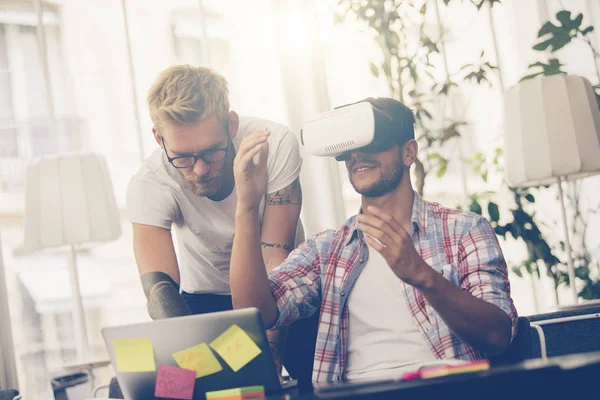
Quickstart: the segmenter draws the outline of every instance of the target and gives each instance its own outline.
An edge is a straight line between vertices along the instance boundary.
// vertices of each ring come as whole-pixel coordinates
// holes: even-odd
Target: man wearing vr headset
[[[127,194],[128,215],[133,225],[133,245],[144,292],[147,297],[149,315],[155,319],[228,310],[232,309],[229,281],[229,265],[234,232],[235,207],[238,199],[233,174],[233,160],[243,138],[262,137],[263,132],[270,132],[269,143],[273,150],[264,164],[267,176],[259,204],[260,234],[265,267],[270,269],[280,264],[294,247],[297,230],[299,242],[304,240],[299,218],[302,198],[299,177],[302,162],[295,136],[284,126],[263,119],[240,117],[229,109],[228,90],[225,78],[208,68],[181,65],[170,67],[161,73],[149,91],[148,100],[150,115],[154,125],[152,131],[159,148],[145,162],[129,183]],[[277,344],[279,337],[277,330],[268,334],[275,357],[279,354]],[[171,228],[175,230],[179,250],[176,256]]]
[[[268,274],[264,268],[257,236],[259,223],[257,207],[265,182],[264,164],[251,162],[255,155],[266,156],[269,148],[268,133],[243,141],[234,169],[238,190],[236,229],[231,262],[231,288],[235,308],[258,307],[266,327],[284,326],[320,311],[312,380],[318,382],[378,378],[394,378],[425,365],[454,360],[473,360],[504,353],[516,332],[516,312],[511,298],[506,264],[496,236],[487,220],[473,213],[455,210],[422,200],[413,190],[409,170],[417,156],[418,145],[414,138],[414,117],[409,109],[395,99],[370,99],[362,100],[371,104],[375,115],[375,137],[370,145],[338,155],[337,159],[345,162],[352,185],[362,196],[362,206],[358,215],[352,217],[337,231],[329,230],[313,236],[293,251],[283,263]]]

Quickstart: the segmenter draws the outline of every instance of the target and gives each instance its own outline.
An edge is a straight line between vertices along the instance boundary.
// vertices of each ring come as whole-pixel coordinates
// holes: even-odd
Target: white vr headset
[[[410,124],[394,122],[369,102],[365,101],[344,106],[322,114],[315,119],[305,122],[301,132],[301,142],[309,153],[316,156],[334,156],[339,162],[350,158],[350,151],[358,149],[367,153],[377,153],[387,150],[400,138],[404,125],[409,125],[412,131],[414,120],[411,112],[407,109],[411,116]]]

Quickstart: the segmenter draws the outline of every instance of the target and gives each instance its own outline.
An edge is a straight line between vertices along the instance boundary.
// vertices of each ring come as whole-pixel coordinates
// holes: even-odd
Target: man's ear
[[[154,136],[155,140],[160,147],[162,148],[162,137],[160,133],[159,133],[155,127],[153,127],[152,130],[152,132]]]
[[[410,167],[415,161],[417,157],[418,149],[418,144],[416,140],[412,139],[408,141],[403,145],[402,158],[403,156],[403,162],[406,167]]]
[[[239,118],[238,114],[234,111],[230,111],[229,113],[229,117],[228,126],[230,138],[232,139],[237,135],[239,126]]]

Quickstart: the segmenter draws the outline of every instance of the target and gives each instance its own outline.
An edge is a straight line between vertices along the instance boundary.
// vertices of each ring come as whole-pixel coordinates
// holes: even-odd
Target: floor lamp
[[[578,302],[578,293],[575,280],[575,273],[563,194],[562,182],[588,177],[600,173],[600,112],[591,83],[585,78],[579,76],[556,75],[525,81],[508,89],[505,95],[505,160],[506,180],[511,187],[532,187],[557,183],[558,187],[571,293],[574,304]]]
[[[121,235],[120,218],[113,188],[106,163],[102,156],[91,153],[73,153],[48,156],[31,162],[27,169],[26,181],[24,249],[26,253],[62,246],[69,246],[69,273],[71,282],[73,326],[78,359],[82,361],[89,357],[87,332],[78,275],[76,246],[83,244],[115,240]]]

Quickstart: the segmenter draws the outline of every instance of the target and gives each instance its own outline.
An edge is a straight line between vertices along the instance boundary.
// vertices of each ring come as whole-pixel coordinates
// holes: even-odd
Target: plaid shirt
[[[338,231],[329,230],[319,233],[302,244],[288,256],[284,263],[272,271],[269,277],[271,290],[277,302],[278,316],[275,327],[287,325],[299,319],[309,317],[320,308],[320,315],[312,377],[315,382],[340,381],[345,371],[348,346],[349,316],[347,300],[357,278],[368,260],[368,248],[356,226],[356,216],[352,216]],[[412,213],[410,234],[414,245],[420,255],[431,267],[457,286],[474,296],[497,306],[508,314],[512,322],[512,338],[516,333],[517,314],[511,298],[506,264],[496,236],[488,221],[477,214],[444,208],[438,204],[425,201],[415,194]],[[410,312],[432,353],[439,359],[457,359],[474,360],[484,358],[483,354],[456,336],[418,290],[404,283],[404,296]]]

